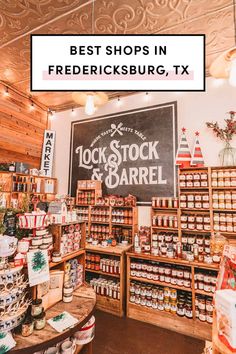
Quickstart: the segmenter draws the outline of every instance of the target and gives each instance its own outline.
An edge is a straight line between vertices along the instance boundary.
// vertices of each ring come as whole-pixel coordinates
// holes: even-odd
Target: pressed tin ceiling
[[[206,33],[206,62],[207,70],[214,59],[222,52],[235,45],[234,13],[233,8],[233,0],[98,0],[94,0],[95,17],[94,28],[96,34],[135,34],[148,33],[185,34]],[[92,16],[93,0],[0,0],[0,79],[26,94],[30,95],[30,33],[44,34],[57,33],[63,34],[68,33],[85,33],[90,34],[92,30]],[[40,103],[55,110],[70,108],[74,105],[70,92],[60,93],[41,93],[32,93],[32,97]],[[111,99],[123,94],[115,91],[108,94]]]

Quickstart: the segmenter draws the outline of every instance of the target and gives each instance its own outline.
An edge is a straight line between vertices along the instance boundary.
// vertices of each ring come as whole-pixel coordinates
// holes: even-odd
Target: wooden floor
[[[99,311],[97,311],[95,315],[96,319],[96,334],[93,346],[93,354],[203,354],[204,342],[193,338],[189,337],[167,330],[141,322],[125,318],[121,318]]]

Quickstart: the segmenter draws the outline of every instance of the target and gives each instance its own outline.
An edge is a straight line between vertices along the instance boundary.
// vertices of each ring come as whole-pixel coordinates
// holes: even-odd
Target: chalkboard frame
[[[69,169],[68,190],[68,194],[72,195],[71,194],[72,182],[72,177],[73,155],[73,129],[76,124],[81,124],[98,120],[105,119],[110,119],[115,117],[119,117],[121,115],[131,114],[137,112],[147,111],[169,106],[173,106],[173,144],[174,148],[173,155],[173,165],[174,187],[174,194],[175,198],[178,194],[177,185],[177,167],[175,164],[175,157],[177,149],[178,143],[178,130],[177,101],[171,101],[160,104],[150,106],[146,106],[128,110],[121,111],[114,113],[97,116],[91,118],[87,118],[74,121],[71,122],[70,143],[70,152]],[[140,201],[139,200],[137,204],[141,206],[151,206],[151,199],[150,202]]]

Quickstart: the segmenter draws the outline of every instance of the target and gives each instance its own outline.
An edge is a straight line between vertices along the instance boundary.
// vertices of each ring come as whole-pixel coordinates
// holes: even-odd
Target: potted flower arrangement
[[[224,128],[220,128],[218,122],[208,122],[206,123],[207,127],[213,129],[213,133],[218,137],[224,142],[225,142],[225,147],[221,150],[219,154],[220,162],[222,166],[232,166],[236,165],[236,149],[231,146],[230,142],[235,134],[236,134],[236,121],[235,117],[236,113],[235,111],[231,111],[227,113],[231,116],[229,118],[225,119],[226,125]]]

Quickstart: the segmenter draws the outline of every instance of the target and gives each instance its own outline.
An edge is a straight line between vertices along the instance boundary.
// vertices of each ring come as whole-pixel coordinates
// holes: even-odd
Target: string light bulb
[[[51,121],[54,117],[54,113],[50,108],[48,111],[48,116]]]
[[[9,96],[9,92],[8,87],[5,87],[5,89],[3,93],[3,96],[8,97]]]
[[[35,108],[33,101],[31,101],[30,107],[30,111],[33,111]]]
[[[71,115],[74,116],[76,115],[76,112],[73,107],[71,110]]]
[[[150,97],[151,99],[149,92],[147,92],[146,91],[145,96],[144,98],[146,102],[150,101]]]
[[[119,108],[122,104],[122,100],[121,102],[120,96],[118,96],[117,101],[117,105]]]

